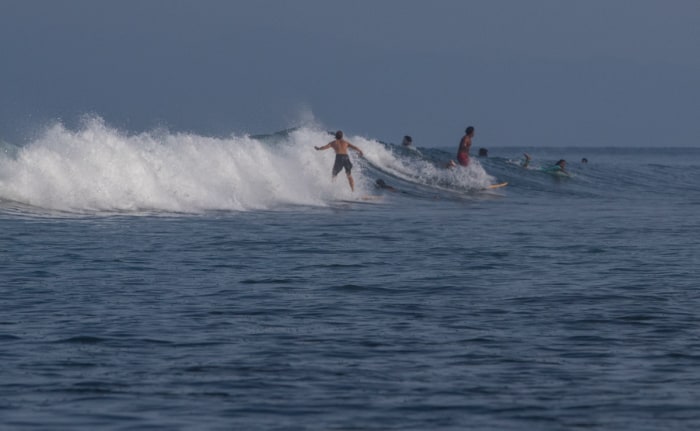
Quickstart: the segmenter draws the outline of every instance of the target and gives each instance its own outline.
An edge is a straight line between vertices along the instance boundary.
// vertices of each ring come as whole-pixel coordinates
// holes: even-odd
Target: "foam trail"
[[[405,181],[431,187],[440,187],[455,191],[466,191],[483,188],[494,182],[495,178],[487,173],[476,158],[472,158],[469,167],[463,168],[447,169],[443,161],[428,160],[420,152],[410,151],[394,146],[376,145],[376,142],[359,137],[356,143],[362,147],[368,160],[390,174]]]

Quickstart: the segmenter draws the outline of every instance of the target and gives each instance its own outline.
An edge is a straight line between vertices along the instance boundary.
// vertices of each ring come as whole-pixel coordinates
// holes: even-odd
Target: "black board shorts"
[[[337,154],[336,157],[332,172],[332,175],[335,176],[340,172],[340,170],[344,168],[347,175],[351,175],[352,164],[348,155],[346,154]]]

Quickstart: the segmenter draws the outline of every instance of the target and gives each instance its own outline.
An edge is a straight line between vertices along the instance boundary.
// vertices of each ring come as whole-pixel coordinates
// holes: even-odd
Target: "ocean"
[[[364,159],[351,154],[356,190],[352,193],[342,173],[331,182],[332,151],[314,151],[332,139],[322,128],[305,127],[257,136],[209,137],[163,130],[132,134],[112,128],[97,117],[74,131],[56,123],[23,144],[0,142],[0,424],[6,430],[693,430],[700,428],[700,244],[700,148],[488,147],[488,158],[475,155],[483,137],[476,136],[469,168],[446,169],[457,146],[407,148],[346,132],[347,138],[364,151]],[[544,168],[566,158],[569,175],[553,175]],[[520,165],[524,151],[533,157],[527,169]],[[375,187],[379,178],[394,189]],[[486,188],[506,181],[506,188]]]

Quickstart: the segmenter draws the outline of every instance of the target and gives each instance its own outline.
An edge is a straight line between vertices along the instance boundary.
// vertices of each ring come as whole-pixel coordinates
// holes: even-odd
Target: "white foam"
[[[329,142],[329,134],[308,127],[292,133],[281,142],[262,142],[246,136],[232,136],[224,139],[161,131],[129,135],[107,126],[98,118],[92,118],[78,131],[67,130],[61,123],[52,125],[37,139],[24,146],[14,154],[0,154],[0,197],[43,208],[70,211],[145,211],[199,212],[209,210],[233,210],[272,209],[287,205],[326,205],[330,200],[347,198],[352,195],[343,174],[334,184],[330,179],[333,156],[332,151],[318,152],[312,147]],[[363,193],[363,182],[360,168],[354,170],[357,193]]]
[[[343,172],[331,182],[331,170],[334,159],[334,151],[315,151],[313,146],[323,146],[333,138],[319,127],[309,126],[270,139],[258,140],[245,136],[217,138],[159,130],[137,134],[128,134],[108,126],[99,118],[91,118],[78,130],[67,130],[60,122],[48,128],[40,137],[15,151],[6,151],[0,154],[0,198],[47,209],[78,212],[95,211],[132,211],[199,212],[211,210],[234,210],[239,211],[282,208],[291,205],[325,206],[339,199],[349,199],[374,192],[374,179],[366,175],[366,163],[353,154],[355,193],[351,192]],[[490,183],[490,178],[477,162],[466,169],[445,169],[419,157],[398,156],[389,148],[375,141],[357,136],[348,136],[349,140],[362,149],[368,161],[383,170],[406,180],[432,185],[444,182],[466,188]]]
[[[365,154],[366,158],[381,169],[397,177],[407,181],[423,185],[444,187],[454,190],[460,191],[483,188],[494,182],[495,178],[487,173],[477,159],[472,157],[468,168],[458,167],[448,169],[445,165],[437,164],[420,156],[419,151],[415,154],[406,152],[394,151],[389,147],[378,145],[373,141],[362,138],[356,138],[358,143],[364,150],[366,146]]]

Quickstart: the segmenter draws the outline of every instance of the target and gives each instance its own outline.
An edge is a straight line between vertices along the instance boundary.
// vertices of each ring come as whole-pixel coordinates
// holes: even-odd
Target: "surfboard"
[[[549,167],[541,168],[541,171],[550,175],[560,177],[571,177],[570,173],[566,171],[562,171],[558,166],[551,166]]]
[[[500,183],[491,185],[485,187],[485,189],[496,189],[504,187],[508,185],[508,182],[502,182],[504,183]]]
[[[354,203],[369,204],[381,202],[383,196],[377,195],[364,195],[358,197],[354,199],[339,199],[335,202],[344,203]]]

